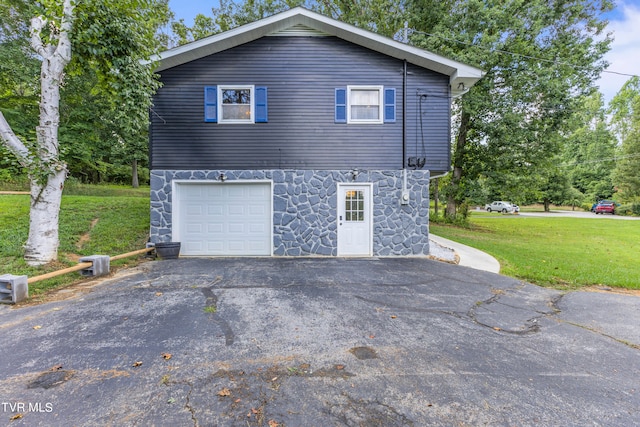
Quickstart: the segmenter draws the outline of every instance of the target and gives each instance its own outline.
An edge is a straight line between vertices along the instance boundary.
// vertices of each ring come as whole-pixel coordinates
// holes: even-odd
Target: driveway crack
[[[195,413],[195,409],[191,406],[190,398],[193,391],[193,386],[194,385],[189,382],[184,382],[189,388],[189,390],[186,396],[185,407],[190,413],[191,415],[192,420],[194,424],[194,427],[199,427],[199,424]]]
[[[218,310],[218,304],[219,298],[213,291],[213,286],[205,288],[201,288],[201,290],[206,299],[205,306],[205,311],[210,313],[212,319],[223,331],[225,338],[225,345],[230,347],[234,342],[235,336],[233,331],[228,322],[219,315]]]

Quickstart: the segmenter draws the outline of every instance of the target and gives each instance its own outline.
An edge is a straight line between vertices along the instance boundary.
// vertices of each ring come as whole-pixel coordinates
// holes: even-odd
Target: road
[[[526,217],[568,217],[581,218],[600,219],[607,218],[605,219],[626,220],[640,220],[640,217],[622,216],[618,215],[602,214],[595,214],[591,212],[577,211],[554,210],[550,212],[520,212],[519,215]]]

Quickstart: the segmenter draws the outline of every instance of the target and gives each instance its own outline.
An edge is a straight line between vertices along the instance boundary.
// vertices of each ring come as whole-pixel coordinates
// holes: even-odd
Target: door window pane
[[[364,192],[361,190],[349,190],[345,192],[345,221],[356,222],[364,222]]]

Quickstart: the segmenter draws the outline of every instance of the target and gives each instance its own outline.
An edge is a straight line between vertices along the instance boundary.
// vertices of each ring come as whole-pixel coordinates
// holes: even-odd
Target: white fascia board
[[[152,58],[150,62],[158,62],[157,72],[247,43],[257,39],[286,29],[298,24],[301,24],[347,41],[395,58],[400,59],[432,71],[449,76],[453,95],[456,96],[460,83],[464,83],[465,91],[484,75],[482,70],[413,46],[408,45],[363,29],[341,22],[301,7],[297,7],[258,21],[166,51]]]

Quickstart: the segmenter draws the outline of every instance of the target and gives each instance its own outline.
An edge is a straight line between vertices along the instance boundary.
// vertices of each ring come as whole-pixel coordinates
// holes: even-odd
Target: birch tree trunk
[[[18,159],[22,166],[27,169],[31,183],[30,221],[29,236],[25,246],[25,259],[29,265],[38,266],[57,259],[57,252],[59,244],[58,231],[58,223],[62,192],[67,172],[66,165],[59,158],[58,136],[59,118],[60,87],[64,74],[64,68],[71,58],[71,44],[69,36],[72,26],[73,7],[70,0],[65,0],[63,6],[63,15],[60,28],[49,27],[51,33],[47,42],[43,42],[42,31],[49,23],[44,17],[35,17],[30,22],[31,46],[42,59],[41,72],[41,91],[39,124],[36,129],[36,145],[30,150],[13,132],[0,112],[0,136],[3,142]]]

